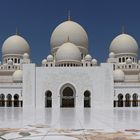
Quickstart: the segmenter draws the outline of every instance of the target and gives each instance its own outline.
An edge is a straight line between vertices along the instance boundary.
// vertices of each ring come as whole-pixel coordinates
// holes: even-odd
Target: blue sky
[[[138,0],[0,0],[0,43],[1,47],[6,38],[14,34],[17,26],[18,27],[20,35],[26,39],[30,45],[31,51],[31,56],[32,60],[38,64],[40,64],[42,59],[47,57],[50,52],[50,40],[51,34],[55,27],[63,21],[67,20],[67,15],[69,9],[71,13],[72,20],[81,24],[88,33],[89,41],[89,51],[92,56],[97,59],[101,62],[105,61],[108,55],[109,46],[112,39],[116,36],[121,33],[121,29],[123,24],[125,27],[125,32],[133,36],[137,41],[140,45],[140,1]]]

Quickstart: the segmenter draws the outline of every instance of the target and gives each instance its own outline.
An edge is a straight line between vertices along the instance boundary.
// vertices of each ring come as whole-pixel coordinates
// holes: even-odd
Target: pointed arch
[[[132,97],[133,98],[132,105],[134,107],[138,107],[138,94],[134,93]]]
[[[123,107],[123,95],[120,93],[118,96],[118,107]]]
[[[9,94],[7,96],[7,107],[12,107],[12,96],[13,95]]]
[[[19,96],[20,95],[16,94],[14,96],[14,107],[19,107]]]
[[[45,93],[45,107],[50,108],[48,107],[52,107],[52,92],[49,90],[48,89]]]
[[[131,99],[131,97],[129,93],[128,92],[125,96],[125,107],[130,107],[131,105],[130,97]]]
[[[91,98],[90,100],[91,96],[90,98],[91,94],[90,91],[86,90],[84,93],[84,107],[91,107],[91,102],[90,104]]]
[[[5,96],[6,95],[2,94],[0,96],[0,107],[4,107],[5,105]]]
[[[60,90],[60,107],[75,107],[76,93],[75,87],[71,84],[67,83],[68,84],[63,85]]]

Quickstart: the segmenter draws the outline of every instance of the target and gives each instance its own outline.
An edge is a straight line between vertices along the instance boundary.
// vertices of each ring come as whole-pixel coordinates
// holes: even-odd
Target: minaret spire
[[[18,28],[16,26],[16,35],[19,35]]]
[[[71,14],[69,9],[68,12],[68,21],[71,21]]]
[[[122,27],[122,34],[124,34],[125,30],[124,25]]]

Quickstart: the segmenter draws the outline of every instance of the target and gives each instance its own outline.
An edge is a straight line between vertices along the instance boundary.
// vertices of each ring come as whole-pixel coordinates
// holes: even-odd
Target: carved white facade
[[[117,107],[140,107],[140,62],[138,59],[138,45],[136,41],[132,36],[123,33],[115,38],[111,43],[109,50],[110,52],[106,62],[99,64],[95,58],[88,54],[88,35],[81,25],[75,22],[69,20],[62,23],[56,27],[52,34],[50,42],[51,48],[51,53],[47,57],[42,60],[41,66],[37,66],[31,62],[30,55],[30,49],[29,45],[25,39],[17,34],[10,37],[3,43],[2,50],[2,61],[0,65],[0,107],[31,107],[35,108],[39,107],[43,108],[48,107],[85,107],[101,107],[103,106],[108,108]]]

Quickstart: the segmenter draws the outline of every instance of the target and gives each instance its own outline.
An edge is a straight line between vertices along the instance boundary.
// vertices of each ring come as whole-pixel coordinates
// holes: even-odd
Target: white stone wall
[[[0,83],[12,83],[13,82],[12,77],[12,75],[7,75],[9,74],[0,76]]]
[[[140,100],[140,83],[115,83],[114,88],[114,100],[118,100],[118,95],[121,93],[124,97],[123,99],[125,100],[125,96],[127,93],[130,94],[131,98],[132,101],[132,96],[134,93],[138,94],[138,100]]]
[[[0,94],[4,94],[5,96],[5,100],[8,94],[11,94],[12,96],[12,100],[14,100],[14,95],[17,94],[19,95],[19,100],[22,100],[22,83],[1,83],[0,86]]]
[[[35,64],[23,64],[23,107],[34,107],[36,106],[35,102],[36,98],[36,95],[35,86],[39,86],[40,85],[35,85],[36,81],[36,77],[35,74],[36,76],[35,72],[36,74]]]
[[[45,92],[49,89],[52,93],[52,107],[60,107],[60,91],[62,86],[68,83],[74,86],[76,91],[76,102],[75,106],[78,107],[84,107],[84,93],[86,90],[90,91],[91,95],[91,107],[101,107],[103,106],[112,107],[113,95],[113,79],[112,68],[112,64],[101,64],[101,66],[89,67],[36,67],[35,69],[35,64],[29,64],[23,66],[23,102],[24,100],[23,106],[26,107],[28,106],[33,107],[40,107],[44,108],[45,106]]]

